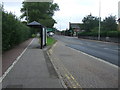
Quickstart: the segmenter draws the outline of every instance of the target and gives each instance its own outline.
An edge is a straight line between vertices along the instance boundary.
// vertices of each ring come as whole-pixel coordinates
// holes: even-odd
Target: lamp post
[[[98,36],[98,40],[100,40],[100,36],[101,24],[101,0],[99,0],[99,25]]]
[[[27,21],[27,25],[28,23],[28,9],[26,9]]]
[[[4,2],[2,2],[1,7],[2,11],[4,11]]]

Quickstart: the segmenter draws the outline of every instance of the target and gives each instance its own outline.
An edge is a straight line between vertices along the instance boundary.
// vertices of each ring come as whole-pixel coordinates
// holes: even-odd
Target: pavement
[[[52,63],[50,62],[48,58],[45,50],[41,50],[39,44],[39,40],[36,38],[34,38],[24,50],[21,54],[16,60],[15,57],[12,66],[10,63],[9,67],[3,74],[4,77],[2,79],[2,87],[5,88],[63,88],[63,87],[54,68],[53,67]],[[13,51],[13,53],[17,53],[17,51]],[[10,54],[11,53],[7,54],[10,55]],[[7,58],[8,59],[11,57]],[[24,44],[23,45],[24,47]]]
[[[7,51],[2,54],[2,74],[6,73],[5,72],[12,64],[18,57],[19,55],[20,57],[20,55],[28,45],[32,40],[33,39],[28,39],[30,40],[26,40],[26,41],[22,43]]]
[[[112,88],[113,89],[118,90],[118,67],[115,65],[109,63],[101,59],[96,58],[92,56],[82,52],[69,47],[63,42],[58,40],[58,41],[48,52],[52,62],[56,70],[59,74],[63,80],[66,86],[72,88],[78,88],[82,90],[82,89],[84,90],[84,88],[104,88],[108,89]]]

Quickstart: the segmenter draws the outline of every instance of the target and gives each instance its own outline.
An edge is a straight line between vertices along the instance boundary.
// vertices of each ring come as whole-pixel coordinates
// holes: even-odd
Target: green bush
[[[31,35],[31,31],[30,31],[29,27],[28,27],[23,24],[11,13],[7,13],[2,11],[2,51],[5,51],[24,41],[28,39]]]
[[[77,35],[81,36],[97,36],[98,34],[98,32],[82,32]]]
[[[34,34],[32,34],[32,38],[36,37],[36,35]]]
[[[102,29],[100,33],[101,37],[116,37],[120,36],[120,31],[104,31]],[[92,31],[90,32],[82,32],[78,34],[79,38],[81,36],[98,36],[98,31]]]
[[[100,34],[101,37],[107,37],[107,31],[101,31]]]
[[[120,36],[120,31],[109,31],[108,33],[107,31],[107,36],[112,37],[116,37]]]

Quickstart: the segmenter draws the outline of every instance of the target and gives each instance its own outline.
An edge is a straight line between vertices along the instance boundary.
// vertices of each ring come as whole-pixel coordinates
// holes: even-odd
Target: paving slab
[[[105,64],[104,60],[101,60],[92,56],[86,54],[82,52],[66,46],[66,44],[64,42],[58,41],[54,47],[49,51],[50,55],[51,55],[52,61],[57,69],[59,71],[65,82],[66,83],[68,84],[68,87],[77,87],[78,85],[82,87],[81,88],[113,88],[118,88],[118,67],[108,63],[106,62]],[[70,82],[71,84],[68,83]]]
[[[56,74],[54,76],[52,72],[52,75],[51,75],[47,65],[47,62],[46,62],[43,50],[40,49],[39,41],[36,37],[31,44],[22,56],[14,66],[4,79],[2,83],[4,89],[5,88],[62,88],[62,86],[59,80],[59,79]]]

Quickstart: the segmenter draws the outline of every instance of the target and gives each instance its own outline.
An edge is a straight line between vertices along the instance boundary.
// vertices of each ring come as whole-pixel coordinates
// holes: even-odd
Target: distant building
[[[78,32],[80,32],[80,23],[70,23],[69,21],[69,30],[73,29],[71,30],[73,30],[73,35],[76,36],[77,36]]]

